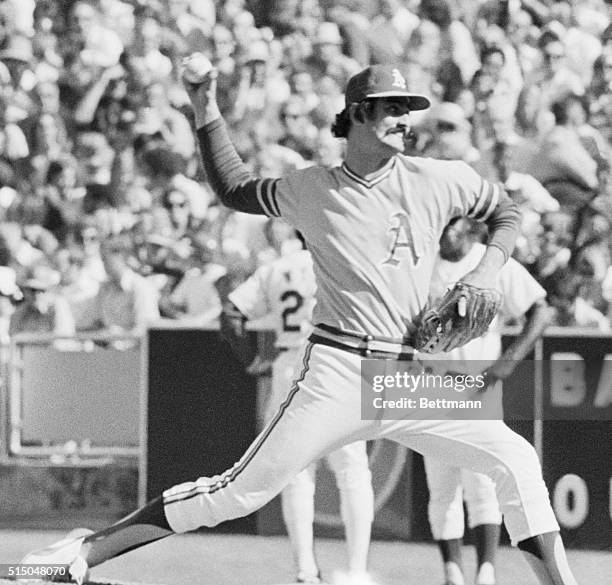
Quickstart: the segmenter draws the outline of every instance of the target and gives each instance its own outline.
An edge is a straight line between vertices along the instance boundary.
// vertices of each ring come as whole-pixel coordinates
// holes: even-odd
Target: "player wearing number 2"
[[[229,295],[230,304],[223,313],[222,330],[239,354],[243,352],[244,326],[246,321],[273,315],[276,332],[276,349],[278,353],[272,365],[272,391],[267,404],[265,420],[272,418],[285,398],[294,378],[303,345],[312,328],[311,321],[316,286],[310,253],[304,248],[290,253],[262,266],[245,282]],[[340,493],[340,509],[345,527],[348,550],[349,570],[347,580],[364,584],[368,582],[367,569],[367,557],[373,513],[373,493],[365,441],[359,441],[344,446],[328,455],[327,460],[334,473]],[[298,474],[281,493],[283,516],[290,540],[297,569],[297,583],[322,583],[313,548],[314,494],[316,466],[313,464]],[[250,359],[245,355],[243,361]]]
[[[502,519],[493,482],[488,476],[446,464],[435,458],[426,456],[424,461],[430,495],[428,509],[430,526],[434,538],[438,543],[444,563],[445,585],[464,585],[465,581],[461,565],[461,541],[464,531],[463,498],[466,502],[470,527],[474,532],[477,555],[476,585],[495,585],[495,556]],[[548,324],[549,312],[545,291],[521,265],[511,258],[498,273],[498,288],[503,295],[503,302],[499,318],[494,321],[486,334],[446,353],[431,355],[432,359],[449,366],[453,372],[475,374],[487,370],[487,381],[492,385],[487,391],[493,407],[501,415],[502,401],[500,380],[511,374],[518,361],[525,358]],[[437,298],[478,263],[484,252],[484,246],[476,240],[475,226],[465,218],[460,218],[445,228],[440,241],[440,251],[435,265],[429,295]],[[500,325],[504,318],[520,319],[524,317],[525,321],[520,333],[509,347],[502,353]]]
[[[279,179],[261,179],[251,174],[232,145],[216,100],[216,72],[208,71],[197,84],[185,83],[193,105],[198,137],[207,176],[224,205],[243,212],[282,217],[305,236],[313,261],[317,285],[314,329],[302,353],[301,370],[278,411],[242,457],[229,471],[172,487],[119,523],[92,535],[55,546],[54,561],[70,564],[73,577],[81,580],[87,568],[154,540],[249,514],[268,502],[313,461],[355,440],[388,438],[415,450],[492,477],[511,541],[523,550],[543,585],[574,585],[535,449],[500,421],[361,419],[361,359],[413,360],[414,334],[426,305],[430,281],[442,230],[454,217],[467,216],[486,223],[490,234],[483,257],[461,281],[479,290],[495,289],[496,275],[512,252],[518,229],[518,209],[498,186],[490,184],[464,163],[405,156],[412,111],[428,108],[428,98],[410,92],[400,66],[374,65],[352,77],[345,91],[345,106],[332,130],[348,140],[344,164],[330,169],[315,166],[297,171]],[[27,561],[34,562],[48,551],[28,555]]]

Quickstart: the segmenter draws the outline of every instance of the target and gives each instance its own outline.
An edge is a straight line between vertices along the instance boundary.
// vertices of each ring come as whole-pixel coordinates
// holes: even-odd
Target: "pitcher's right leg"
[[[109,528],[85,537],[79,556],[91,567],[148,543],[176,533],[186,532],[203,526],[207,527],[254,512],[278,494],[292,478],[314,461],[347,443],[360,439],[366,434],[369,423],[361,420],[359,395],[360,373],[360,360],[358,356],[328,347],[309,343],[305,348],[302,371],[276,414],[237,463],[224,473],[210,478],[203,477],[168,489],[163,495]]]
[[[513,544],[522,550],[543,585],[577,585],[568,565],[558,526],[542,476],[540,464],[534,449],[530,444],[499,420],[446,420],[428,421],[399,421],[384,421],[385,429],[383,435],[427,455],[435,456],[446,463],[489,475],[495,483],[497,494],[505,524]]]

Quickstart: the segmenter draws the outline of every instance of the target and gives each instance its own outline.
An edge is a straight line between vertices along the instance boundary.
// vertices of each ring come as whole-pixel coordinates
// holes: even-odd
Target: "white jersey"
[[[458,161],[445,161],[396,155],[374,177],[367,180],[355,174],[345,165],[330,169],[315,167],[297,171],[279,180],[262,180],[257,190],[260,206],[269,215],[282,217],[303,234],[313,257],[318,288],[313,320],[315,324],[323,323],[339,329],[398,339],[406,338],[414,332],[413,321],[425,306],[431,276],[442,231],[452,218],[464,215],[482,221],[489,218],[500,198],[500,188],[484,180],[466,164]]]
[[[521,264],[510,258],[497,275],[497,287],[503,295],[503,303],[499,313],[492,322],[487,333],[450,352],[437,354],[433,357],[438,360],[473,360],[493,362],[501,355],[501,332],[504,322],[510,318],[519,318],[537,301],[546,297],[546,292]],[[486,248],[483,244],[475,243],[464,258],[456,262],[447,261],[438,256],[434,268],[430,289],[430,300],[437,300],[467,273],[476,267],[484,255]]]
[[[307,250],[298,250],[260,267],[252,276],[229,295],[229,300],[250,320],[258,319],[267,315],[273,315],[277,347],[290,348],[299,347],[311,329],[311,316],[315,301],[314,297],[316,288],[311,255]]]

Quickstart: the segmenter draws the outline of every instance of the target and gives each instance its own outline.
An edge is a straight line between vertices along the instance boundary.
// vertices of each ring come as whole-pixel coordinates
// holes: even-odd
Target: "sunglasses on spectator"
[[[438,121],[436,125],[436,128],[438,132],[454,132],[457,130],[457,126],[454,124],[448,122]]]
[[[176,202],[169,201],[166,206],[170,209],[175,208],[184,208],[188,205],[186,201]]]
[[[563,58],[566,56],[562,53],[552,53],[546,52],[544,55],[547,60],[558,60]]]

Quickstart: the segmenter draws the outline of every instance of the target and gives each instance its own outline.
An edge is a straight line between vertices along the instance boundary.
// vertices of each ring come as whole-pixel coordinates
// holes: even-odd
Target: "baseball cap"
[[[372,65],[353,76],[348,82],[345,94],[346,104],[357,103],[369,98],[400,97],[408,98],[410,109],[414,111],[428,109],[432,103],[426,96],[412,93],[408,90],[406,80],[399,67],[391,65]]]

